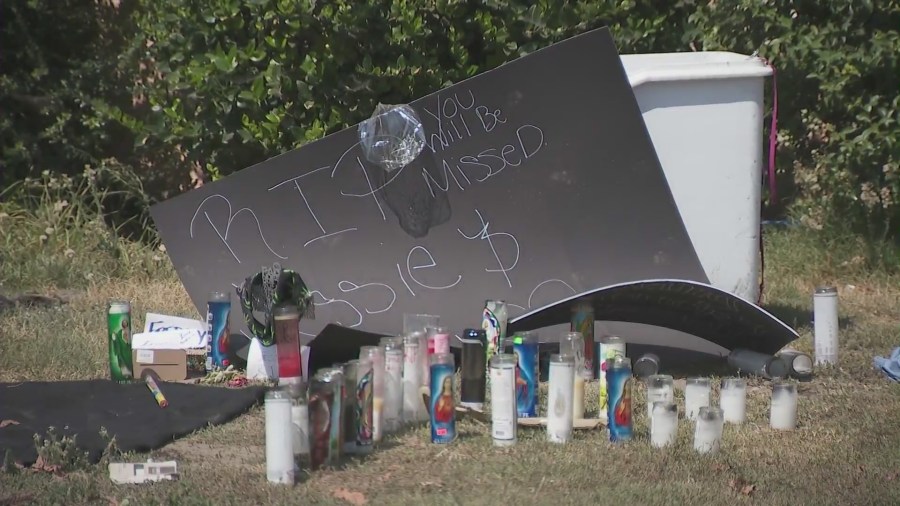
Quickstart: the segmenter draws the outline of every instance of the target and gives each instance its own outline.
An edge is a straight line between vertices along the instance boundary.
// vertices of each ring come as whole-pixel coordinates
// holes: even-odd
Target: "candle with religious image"
[[[572,316],[571,320],[570,331],[579,333],[583,336],[584,344],[584,359],[582,375],[587,381],[595,378],[595,360],[594,353],[595,349],[594,336],[594,329],[595,319],[593,302],[589,299],[585,299],[578,302],[572,309]]]
[[[501,351],[505,341],[508,315],[506,302],[501,300],[486,300],[483,311],[482,328],[486,334],[487,340],[486,361],[491,356]]]
[[[430,417],[431,439],[433,443],[444,444],[452,442],[456,437],[455,408],[455,371],[453,354],[448,353],[441,353],[430,356]]]
[[[360,351],[359,358],[364,358],[370,360],[372,364],[373,406],[373,441],[377,442],[381,441],[383,434],[383,416],[384,396],[385,370],[385,363],[383,349],[378,346],[361,346]]]
[[[653,403],[658,401],[671,403],[674,402],[674,378],[670,375],[660,375],[658,374],[649,376],[646,381],[647,393],[647,405],[648,421],[652,419]]]
[[[356,385],[354,398],[356,411],[355,419],[356,423],[356,449],[355,454],[369,454],[373,448],[374,428],[374,397],[373,364],[371,359],[361,357],[356,363]]]

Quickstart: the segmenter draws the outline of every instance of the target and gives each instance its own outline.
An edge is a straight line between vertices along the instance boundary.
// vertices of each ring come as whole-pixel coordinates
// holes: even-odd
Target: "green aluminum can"
[[[131,306],[129,301],[114,300],[109,302],[107,311],[109,358],[111,377],[113,381],[124,383],[130,382],[133,378],[131,339],[132,332],[131,321]]]

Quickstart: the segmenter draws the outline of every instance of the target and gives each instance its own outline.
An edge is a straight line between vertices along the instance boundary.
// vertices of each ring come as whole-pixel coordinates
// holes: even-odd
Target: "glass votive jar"
[[[693,377],[686,380],[685,393],[685,413],[686,417],[692,420],[696,420],[701,407],[710,406],[710,394],[711,390],[710,383],[710,379],[705,377]]]
[[[694,449],[700,453],[714,453],[719,450],[724,424],[722,409],[714,407],[704,406],[700,408],[697,416],[694,437]]]
[[[771,399],[770,424],[773,429],[782,430],[795,430],[796,424],[798,401],[798,392],[795,384],[782,381],[777,381],[773,383]]]
[[[658,401],[663,402],[674,403],[674,378],[669,375],[655,374],[647,377],[646,382],[646,388],[648,424],[652,418],[653,403]]]
[[[668,401],[656,401],[651,404],[650,435],[651,445],[658,448],[673,445],[677,436],[678,420],[678,411],[677,406],[674,402]]]
[[[724,421],[730,423],[740,424],[744,422],[746,418],[746,381],[742,378],[723,378],[720,393],[720,408],[722,409]]]

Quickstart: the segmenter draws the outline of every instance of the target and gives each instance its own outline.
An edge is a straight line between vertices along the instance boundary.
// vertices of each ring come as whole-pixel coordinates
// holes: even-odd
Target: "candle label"
[[[373,401],[373,372],[370,367],[359,378],[357,383],[355,395],[356,403],[356,443],[358,451],[363,452],[368,449],[373,445],[373,430],[374,424]]]
[[[517,420],[514,396],[515,386],[515,375],[513,367],[491,367],[491,387],[492,439],[500,441],[515,441],[517,434]]]
[[[623,367],[621,368],[611,368],[607,370],[607,384],[609,396],[608,410],[607,410],[610,441],[617,441],[630,440],[632,436],[632,410],[631,399],[632,381],[630,368]]]
[[[626,355],[625,342],[604,343],[602,341],[599,345],[599,388],[600,408],[601,412],[608,409],[607,374],[608,366],[616,356],[620,356],[624,357]]]
[[[595,375],[594,366],[594,310],[591,305],[585,304],[577,307],[577,310],[573,313],[570,330],[574,332],[580,332],[584,339],[584,370],[582,374],[586,379],[593,379]]]
[[[501,323],[498,318],[494,313],[494,303],[488,302],[483,311],[482,329],[485,331],[487,340],[487,356],[489,357],[496,353],[499,346],[499,341],[501,337]]]
[[[524,342],[518,339],[514,343],[514,353],[517,357],[515,375],[517,416],[525,418],[537,416],[537,392],[539,377],[538,344],[534,342]]]
[[[433,443],[451,443],[456,437],[455,417],[454,370],[452,364],[433,364],[430,368],[430,413],[431,437]]]

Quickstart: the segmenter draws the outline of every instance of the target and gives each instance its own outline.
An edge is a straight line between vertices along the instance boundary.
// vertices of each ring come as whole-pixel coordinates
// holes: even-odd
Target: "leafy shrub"
[[[116,185],[130,195],[104,203],[103,210],[126,208],[146,222],[146,207],[152,202],[281,153],[363,120],[378,104],[406,102],[560,40],[599,26],[609,26],[622,53],[721,50],[764,55],[777,69],[779,97],[779,202],[812,228],[838,227],[879,237],[893,236],[900,216],[900,62],[900,0],[730,0],[678,0],[658,3],[647,0],[487,0],[480,2],[457,0],[206,0],[191,2],[164,0],[33,0],[0,3],[0,14],[10,28],[0,32],[0,83],[2,87],[0,127],[0,188],[26,174],[34,176],[44,170],[75,174],[84,166],[138,174],[145,194],[135,193],[136,185]]]
[[[123,63],[142,72],[134,96],[150,108],[145,114],[125,119],[142,139],[157,141],[176,149],[183,155],[182,175],[189,171],[197,178],[221,176],[357,123],[369,116],[378,103],[404,103],[590,28],[609,24],[618,37],[621,50],[628,52],[663,50],[678,45],[685,10],[657,7],[649,1],[539,1],[495,0],[486,2],[440,1],[339,0],[330,2],[273,0],[211,0],[187,3],[175,0],[144,1],[136,20],[140,33]]]
[[[711,0],[691,15],[689,36],[698,42],[699,49],[758,52],[776,67],[779,98],[780,183],[788,190],[785,200],[794,199],[792,209],[808,227],[858,231],[874,237],[896,236],[900,222],[900,42],[900,1],[834,0],[827,2],[788,0],[746,0],[719,2]]]

